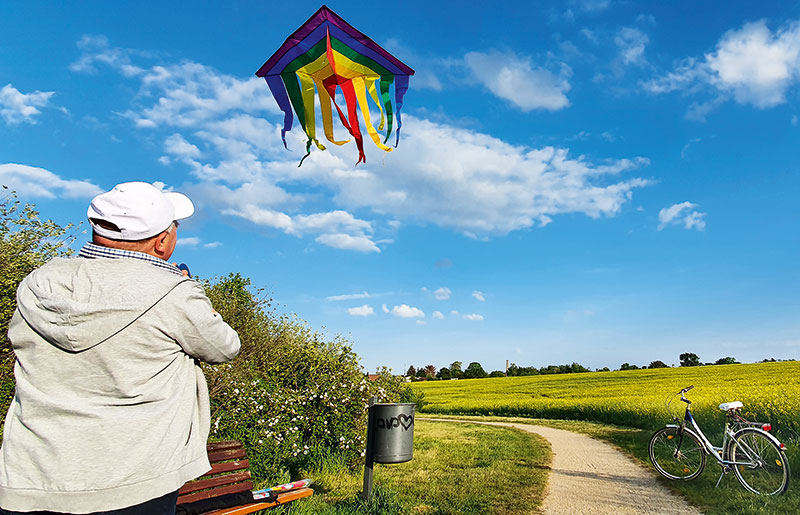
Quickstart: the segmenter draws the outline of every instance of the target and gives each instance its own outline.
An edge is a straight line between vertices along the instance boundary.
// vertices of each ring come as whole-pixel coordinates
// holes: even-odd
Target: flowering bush
[[[207,293],[222,316],[239,333],[242,340],[242,353],[231,363],[206,367],[212,402],[212,439],[239,439],[247,447],[253,473],[260,481],[277,482],[286,479],[295,471],[309,468],[333,457],[356,466],[364,455],[368,399],[374,395],[381,402],[395,402],[402,398],[407,387],[400,378],[395,378],[384,367],[377,382],[368,380],[348,342],[339,336],[328,341],[323,334],[312,330],[298,317],[276,315],[268,299],[259,291],[251,292],[248,281],[236,273],[212,283],[206,282]]]

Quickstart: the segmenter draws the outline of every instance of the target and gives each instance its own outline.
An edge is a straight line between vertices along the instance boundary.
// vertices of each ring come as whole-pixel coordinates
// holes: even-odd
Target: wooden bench
[[[201,477],[187,483],[179,490],[178,505],[254,489],[245,449],[239,441],[210,442],[207,446],[208,457],[212,467],[210,471]],[[262,510],[273,508],[313,494],[313,490],[309,487],[278,494],[277,500],[270,502],[255,502],[251,504],[209,512],[205,515],[243,515]]]

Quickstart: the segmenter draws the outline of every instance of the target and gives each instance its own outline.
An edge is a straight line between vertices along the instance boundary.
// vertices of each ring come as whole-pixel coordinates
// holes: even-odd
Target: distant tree
[[[668,367],[664,362],[659,360],[654,360],[656,361],[652,361],[649,365],[648,368],[652,369],[661,368],[668,368]]]
[[[505,373],[503,371],[495,370],[496,371],[492,371],[489,375],[489,377],[505,377]]]
[[[761,363],[774,362],[776,362],[776,360],[773,356],[773,358],[766,359],[768,358],[766,358],[761,361]]]
[[[577,373],[590,372],[590,370],[576,362],[573,362],[569,367],[569,373]]]
[[[484,378],[489,376],[478,362],[471,362],[466,369],[463,374],[464,378]]]
[[[511,362],[508,369],[508,376],[524,376],[539,375],[539,370],[535,367],[521,367]]]
[[[418,369],[416,373],[416,377],[421,378],[425,378],[427,377],[427,373],[425,369],[421,368],[419,369]]]
[[[714,364],[717,365],[737,364],[740,363],[736,361],[734,357],[725,357],[717,360]]]
[[[603,367],[602,369],[596,369],[597,372],[608,372],[611,370],[607,367]]]
[[[412,364],[408,369],[405,375],[408,377],[415,377],[417,373],[417,371],[416,369]]]
[[[620,370],[637,370],[639,367],[636,365],[632,365],[626,362],[620,366]]]
[[[699,366],[701,365],[701,363],[698,355],[694,353],[682,353],[679,357],[680,362],[680,366],[684,367]]]
[[[426,374],[431,377],[435,377],[436,375],[436,367],[433,365],[426,365],[425,370]]]
[[[443,368],[440,368],[436,375],[437,378],[442,380],[446,380],[451,379],[451,372],[450,368],[445,367],[441,367]]]
[[[462,370],[462,362],[458,361],[454,361],[454,362],[450,364],[451,377],[455,378],[459,378],[463,377],[464,373]]]

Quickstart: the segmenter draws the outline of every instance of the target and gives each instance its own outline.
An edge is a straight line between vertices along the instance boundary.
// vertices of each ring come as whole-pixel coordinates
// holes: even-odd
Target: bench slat
[[[243,444],[239,441],[233,440],[226,441],[212,442],[207,444],[207,452],[211,452],[221,450],[242,448]]]
[[[238,461],[218,463],[212,464],[212,469],[201,477],[202,478],[226,472],[229,472],[237,470],[247,469],[250,465],[248,460],[238,460]]]
[[[210,463],[215,463],[223,461],[244,458],[246,454],[245,449],[241,448],[239,449],[233,449],[217,451],[208,453],[208,458]]]
[[[278,494],[278,499],[274,502],[263,502],[219,510],[205,514],[206,515],[245,515],[256,511],[263,510],[275,507],[279,505],[291,502],[295,500],[311,496],[314,492],[310,487]]]
[[[235,493],[253,489],[253,485],[252,481],[245,481],[245,482],[199,492],[179,496],[177,503],[180,504],[188,503],[210,498],[232,493]]]
[[[251,479],[251,474],[249,470],[223,475],[207,479],[191,482],[185,485],[179,490],[179,494],[183,494],[197,491],[205,489],[214,488]]]

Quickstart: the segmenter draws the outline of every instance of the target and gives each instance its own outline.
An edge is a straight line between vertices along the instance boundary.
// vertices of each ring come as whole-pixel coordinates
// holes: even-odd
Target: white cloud
[[[464,313],[463,318],[472,321],[480,321],[485,320],[483,316],[479,314],[465,314]]]
[[[581,11],[589,13],[597,13],[605,10],[610,7],[611,1],[609,0],[574,0],[570,3],[574,5]]]
[[[482,292],[476,290],[472,292],[472,296],[477,300],[481,302],[485,302],[485,294]]]
[[[300,215],[293,217],[285,213],[259,207],[251,203],[237,208],[231,208],[223,209],[222,214],[242,217],[256,224],[278,229],[290,235],[301,236],[308,234],[321,234],[314,239],[318,242],[334,248],[364,252],[380,252],[380,248],[363,232],[371,231],[371,225],[367,222],[355,218],[348,213],[340,210],[326,213],[318,213],[310,215]]]
[[[77,72],[94,73],[98,71],[96,65],[101,64],[117,69],[128,78],[144,73],[143,69],[131,63],[131,56],[144,56],[143,52],[115,47],[111,47],[107,38],[103,36],[84,35],[77,43],[82,52],[81,57],[69,66],[70,70]]]
[[[702,141],[701,138],[692,138],[682,149],[680,155],[681,155],[681,159],[685,159],[688,153],[689,148],[695,143],[698,143]]]
[[[433,311],[432,316],[435,319],[444,319],[444,316],[440,311],[436,310],[437,311]]]
[[[182,237],[177,239],[177,246],[189,246],[194,247],[200,245],[201,241],[199,237]]]
[[[374,314],[374,310],[371,305],[366,304],[359,307],[348,308],[348,313],[353,316],[363,316],[361,317],[369,316]]]
[[[788,22],[773,32],[767,26],[764,20],[745,24],[739,29],[728,31],[718,42],[714,51],[706,54],[701,59],[692,57],[686,58],[672,72],[641,84],[644,89],[657,94],[680,90],[697,93],[710,88],[722,101],[732,97],[737,103],[748,104],[764,109],[785,103],[788,89],[800,82],[800,21],[796,20]],[[702,120],[707,112],[718,104],[720,99],[696,104],[695,110],[686,117]]]
[[[8,125],[14,125],[22,123],[36,124],[35,116],[41,113],[40,108],[45,108],[54,92],[47,92],[35,91],[31,93],[25,94],[14,88],[10,82],[0,90],[0,115]]]
[[[451,310],[450,313],[450,314],[454,316],[458,316],[459,314],[459,312],[455,310]]]
[[[393,307],[391,311],[394,316],[402,318],[425,318],[425,313],[418,308],[410,306],[406,304],[401,304],[401,305]]]
[[[646,64],[646,60],[644,56],[645,48],[649,40],[648,36],[639,29],[630,27],[623,27],[617,34],[614,41],[620,52],[619,56],[623,65],[641,65]]]
[[[557,75],[548,70],[534,65],[530,57],[494,51],[488,53],[470,52],[465,55],[464,60],[474,77],[495,95],[508,101],[524,111],[543,109],[554,111],[567,107],[570,103],[565,93],[572,89],[568,81],[571,70],[564,64]]]
[[[352,236],[348,234],[340,233],[335,234],[324,234],[316,238],[315,241],[331,247],[346,250],[353,250],[361,252],[375,252],[380,253],[380,248],[366,236]]]
[[[688,201],[680,203],[661,209],[658,215],[659,222],[658,231],[662,230],[669,225],[682,225],[687,229],[691,229],[704,230],[706,225],[703,219],[707,214],[694,210],[698,206]]]
[[[715,85],[720,89],[733,91],[736,100],[741,103],[749,103],[761,108],[771,107],[785,102],[785,94],[790,84],[800,80],[800,23],[795,22],[773,33],[768,29],[764,21],[744,25],[741,29],[728,32],[718,44],[716,52],[705,56],[709,67],[715,74]]]
[[[448,300],[453,292],[448,288],[446,287],[441,287],[435,291],[434,295],[437,300]]]
[[[793,126],[797,126],[798,124],[798,116],[796,115],[792,115],[791,120],[791,125]]]
[[[332,301],[336,301],[353,300],[366,298],[370,298],[370,294],[365,291],[364,292],[355,294],[346,294],[340,295],[330,296],[325,300]]]
[[[389,313],[390,311],[386,304],[382,304],[382,306],[381,308],[384,313]]]
[[[191,162],[195,159],[201,157],[201,153],[198,147],[188,142],[182,135],[176,133],[166,139],[164,143],[165,152],[174,156]]]
[[[101,188],[87,180],[66,180],[45,169],[26,165],[12,163],[0,164],[0,183],[14,190],[22,197],[86,199],[91,198],[103,192]]]
[[[615,215],[630,198],[632,190],[649,184],[644,178],[616,179],[621,173],[649,164],[645,158],[611,160],[597,166],[580,157],[571,159],[567,149],[548,147],[537,149],[511,145],[494,137],[468,130],[409,117],[404,117],[406,134],[402,150],[385,157],[381,172],[331,183],[338,200],[353,208],[369,208],[392,216],[456,229],[472,236],[500,234],[547,223],[553,215],[580,212],[593,218]],[[455,153],[444,149],[459,149]]]
[[[178,246],[187,247],[196,247],[201,246],[204,248],[215,248],[220,246],[223,244],[220,242],[204,242],[198,237],[192,236],[190,237],[182,237],[178,238],[177,243]]]

